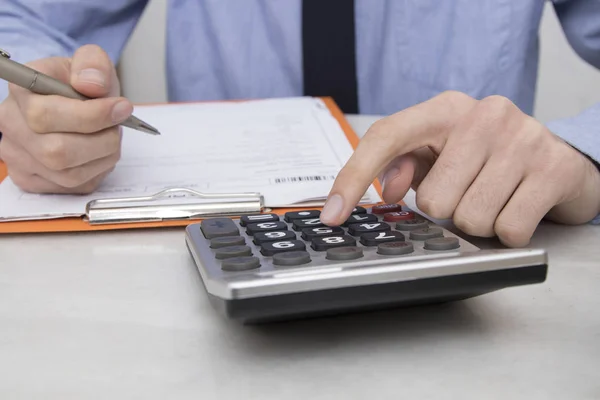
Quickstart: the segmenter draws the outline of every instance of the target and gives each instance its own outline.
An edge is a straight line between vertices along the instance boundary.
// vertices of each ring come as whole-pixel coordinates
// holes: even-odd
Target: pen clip
[[[264,208],[264,197],[259,193],[254,192],[244,193],[204,193],[185,188],[170,188],[149,196],[114,198],[92,200],[86,204],[85,218],[92,225],[115,223],[156,222],[171,220],[197,219],[215,216],[230,216],[262,212]],[[154,203],[174,198],[178,199],[177,204],[144,204],[147,203]]]

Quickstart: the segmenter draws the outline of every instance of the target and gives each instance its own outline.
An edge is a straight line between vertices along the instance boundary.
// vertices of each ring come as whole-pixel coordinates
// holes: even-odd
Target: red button
[[[415,219],[415,215],[413,212],[407,211],[402,211],[398,212],[392,212],[384,214],[383,220],[389,222],[393,222],[409,220]]]
[[[397,212],[402,211],[402,209],[401,205],[397,204],[385,204],[381,205],[375,206],[372,209],[372,213],[375,214],[383,214],[393,212]]]

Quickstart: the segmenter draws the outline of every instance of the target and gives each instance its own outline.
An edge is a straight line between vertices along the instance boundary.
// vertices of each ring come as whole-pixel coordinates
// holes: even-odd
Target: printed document
[[[0,185],[0,220],[57,218],[84,215],[86,204],[91,200],[116,197],[149,196],[168,188],[186,188],[206,193],[259,192],[264,196],[266,207],[307,206],[322,205],[339,171],[351,155],[353,150],[338,122],[320,99],[302,97],[295,98],[259,100],[244,102],[198,103],[137,106],[134,114],[159,129],[163,135],[154,137],[124,127],[121,160],[97,191],[90,195],[43,195],[24,193],[7,177]],[[375,189],[370,187],[361,202],[372,203],[382,201]]]

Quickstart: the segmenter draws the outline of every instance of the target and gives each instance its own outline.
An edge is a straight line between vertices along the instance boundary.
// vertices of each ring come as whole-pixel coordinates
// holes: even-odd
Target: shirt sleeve
[[[57,56],[70,57],[78,47],[86,44],[96,44],[102,47],[116,64],[127,41],[146,5],[148,0],[33,0],[1,0],[0,5],[0,47],[11,54],[11,59],[23,63],[46,57]],[[7,96],[7,83],[0,80],[0,102]]]
[[[600,169],[600,102],[579,114],[573,117],[552,121],[547,124],[548,129],[561,138],[590,159]],[[600,215],[591,222],[595,224],[600,224]]]
[[[553,5],[566,37],[569,43],[577,54],[583,59],[595,67],[600,68],[600,0],[552,0]]]

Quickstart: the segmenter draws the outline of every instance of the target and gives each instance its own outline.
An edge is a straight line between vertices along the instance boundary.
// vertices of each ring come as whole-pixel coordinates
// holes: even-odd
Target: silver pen
[[[4,80],[41,95],[57,95],[73,99],[86,100],[91,99],[74,90],[71,86],[10,59],[10,54],[0,48],[0,79]],[[152,126],[132,115],[125,121],[121,123],[121,125],[140,131],[154,135],[160,135],[160,132]]]

